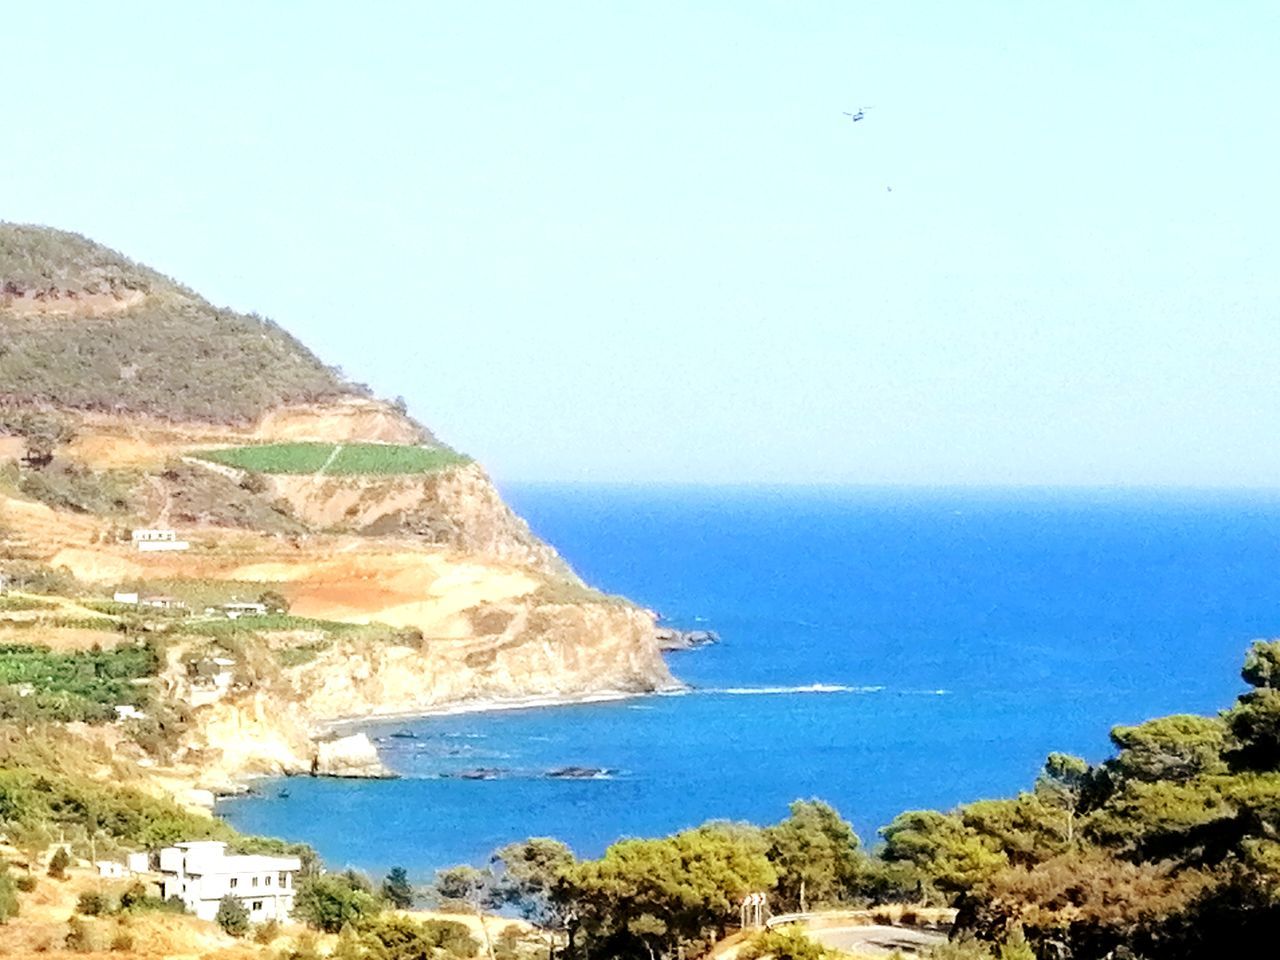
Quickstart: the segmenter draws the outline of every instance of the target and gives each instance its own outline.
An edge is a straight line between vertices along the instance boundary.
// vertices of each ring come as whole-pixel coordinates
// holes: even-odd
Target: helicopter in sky
[[[856,113],[844,111],[843,114],[851,119],[851,121],[856,123],[864,118],[867,110],[872,109],[870,106],[865,108],[860,108]]]

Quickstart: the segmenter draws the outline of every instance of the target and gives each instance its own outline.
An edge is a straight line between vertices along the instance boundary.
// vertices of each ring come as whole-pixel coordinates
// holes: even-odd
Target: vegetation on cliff
[[[99,244],[75,234],[38,226],[0,223],[0,400],[12,404],[119,413],[138,413],[174,419],[243,424],[283,404],[329,401],[368,393],[320,361],[298,341],[268,319],[215,307],[185,287]]]
[[[116,707],[142,707],[150,701],[150,691],[142,682],[156,673],[161,660],[154,644],[134,643],[119,646],[111,650],[93,649],[85,651],[55,652],[38,645],[0,644],[0,719],[36,718],[49,720],[102,722],[116,719]]]
[[[469,463],[470,459],[445,448],[378,443],[343,443],[296,442],[258,445],[216,450],[201,451],[198,456],[203,459],[255,473],[278,474],[310,474],[330,476],[390,475],[406,475],[427,473]]]

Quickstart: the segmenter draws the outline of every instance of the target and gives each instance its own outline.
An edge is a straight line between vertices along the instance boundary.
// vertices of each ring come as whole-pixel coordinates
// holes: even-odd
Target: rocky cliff
[[[324,739],[329,721],[497,702],[574,698],[650,691],[674,684],[661,658],[651,615],[585,587],[564,561],[508,508],[481,467],[447,448],[400,405],[374,399],[268,320],[215,307],[166,277],[79,236],[43,228],[0,224],[0,562],[18,561],[98,607],[116,593],[172,597],[181,612],[151,623],[147,612],[94,611],[123,630],[144,628],[169,646],[158,709],[178,711],[184,719],[168,759],[215,790],[248,773],[380,772],[362,744]],[[290,614],[226,624],[220,604],[263,596]],[[168,529],[185,550],[143,553],[130,540],[131,529]],[[204,669],[218,663],[236,665],[210,687]]]

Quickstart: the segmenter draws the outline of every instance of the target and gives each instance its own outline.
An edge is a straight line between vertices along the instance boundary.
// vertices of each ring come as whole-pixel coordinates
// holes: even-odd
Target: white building
[[[179,551],[189,549],[189,543],[178,539],[176,531],[171,529],[134,529],[131,534],[131,538],[136,548],[141,552]]]
[[[220,841],[197,841],[177,844],[159,851],[162,897],[179,897],[189,910],[204,920],[213,920],[224,897],[231,895],[242,902],[252,922],[288,919],[294,900],[294,875],[302,866],[299,858],[256,855],[227,855],[225,843]]]
[[[150,855],[145,852],[135,852],[127,854],[126,859],[126,866],[129,873],[133,874],[144,873],[150,871]]]
[[[268,612],[265,604],[258,602],[233,602],[223,604],[221,609],[229,619],[237,619],[243,616],[264,616]]]

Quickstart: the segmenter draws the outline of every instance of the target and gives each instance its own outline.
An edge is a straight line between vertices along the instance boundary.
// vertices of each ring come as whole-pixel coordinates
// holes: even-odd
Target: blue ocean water
[[[590,856],[621,835],[657,835],[718,817],[773,822],[795,797],[825,797],[851,819],[866,842],[898,811],[1009,794],[1030,783],[1049,750],[1105,757],[1109,727],[1171,712],[1211,712],[1227,705],[1240,689],[1239,666],[1248,640],[1280,633],[1280,498],[1261,494],[580,487],[531,486],[506,490],[510,502],[592,583],[655,608],[677,625],[717,630],[721,645],[671,656],[671,666],[692,692],[618,702],[399,721],[369,726],[401,780],[376,782],[291,779],[285,799],[268,783],[257,796],[226,802],[221,811],[240,829],[309,841],[332,863],[380,871],[400,863],[420,878],[451,862],[480,861],[501,844],[530,835],[555,835]],[[546,779],[546,771],[570,765],[608,769],[608,777],[588,780]],[[446,774],[482,766],[505,771],[500,779],[467,781]]]

